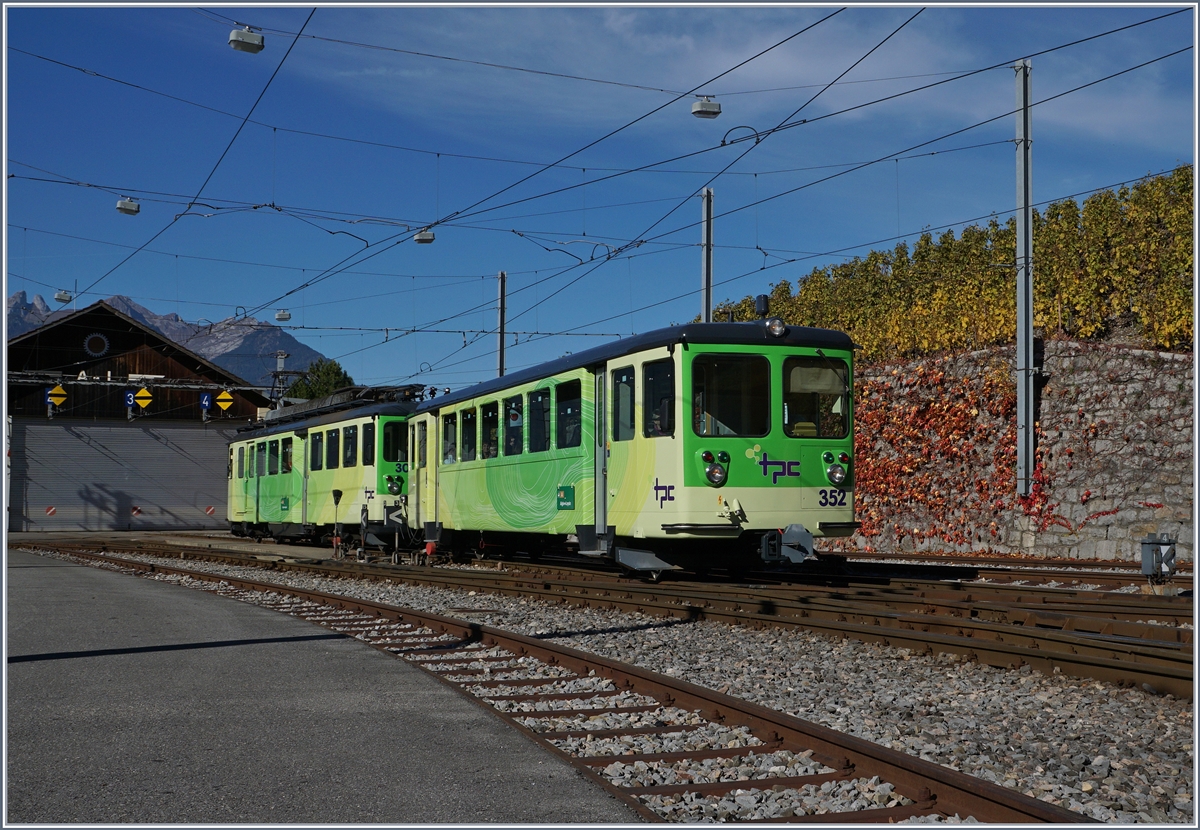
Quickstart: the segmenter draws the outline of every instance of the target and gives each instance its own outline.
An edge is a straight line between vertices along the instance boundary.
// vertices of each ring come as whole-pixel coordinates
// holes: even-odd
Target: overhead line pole
[[[1017,452],[1016,485],[1018,495],[1027,496],[1031,493],[1035,458],[1034,437],[1034,378],[1033,295],[1032,185],[1031,180],[1031,61],[1023,60],[1015,64],[1017,111],[1016,145],[1016,310]]]
[[[713,199],[714,193],[712,188],[703,188],[702,195],[702,322],[707,323],[712,322],[713,252]]]
[[[498,378],[505,375],[505,350],[506,316],[506,271],[501,271],[498,276],[499,288],[499,323],[498,327],[499,337],[498,360]]]

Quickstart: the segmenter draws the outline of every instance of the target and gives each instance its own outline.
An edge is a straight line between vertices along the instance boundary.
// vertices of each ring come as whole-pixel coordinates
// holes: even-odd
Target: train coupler
[[[812,534],[802,524],[791,524],[786,529],[768,531],[762,535],[760,546],[760,555],[762,560],[769,563],[773,562],[777,563],[786,561],[792,564],[799,564],[815,557],[815,547]]]

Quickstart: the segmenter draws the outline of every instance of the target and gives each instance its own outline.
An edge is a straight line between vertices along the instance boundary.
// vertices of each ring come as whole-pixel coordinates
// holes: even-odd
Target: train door
[[[247,447],[244,444],[230,447],[230,462],[231,498],[230,503],[231,513],[230,518],[231,522],[242,522],[247,520],[247,511],[249,506],[246,457]]]
[[[416,529],[422,529],[425,524],[435,520],[432,501],[431,472],[428,450],[429,438],[428,432],[431,418],[422,417],[414,422],[409,430],[410,446],[409,506],[410,516],[410,526]]]
[[[301,429],[296,431],[298,445],[295,449],[300,465],[300,495],[301,513],[300,520],[302,525],[308,525],[308,496],[309,474],[309,461],[306,440],[308,436],[308,429]]]
[[[608,449],[605,413],[606,409],[606,366],[601,366],[594,370],[595,396],[593,418],[595,439],[594,472],[594,512],[595,530],[598,538],[604,538],[608,525],[608,501],[609,497],[607,484],[608,466]],[[607,539],[610,550],[613,540]]]
[[[253,481],[254,493],[254,514],[256,522],[261,523],[265,521],[263,506],[262,479],[266,473],[266,461],[267,445],[265,441],[261,441],[254,444],[254,477]]]

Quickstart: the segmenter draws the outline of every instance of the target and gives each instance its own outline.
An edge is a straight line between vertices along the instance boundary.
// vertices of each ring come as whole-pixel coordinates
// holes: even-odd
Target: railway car
[[[631,337],[420,403],[411,417],[407,521],[424,534],[427,555],[567,551],[606,558],[655,577],[670,569],[698,570],[803,561],[815,554],[816,539],[851,535],[858,526],[854,518],[852,342],[844,332],[788,325],[774,317],[755,322],[682,325]]]
[[[320,542],[333,544],[342,555],[354,543],[396,550],[411,544],[406,498],[409,463],[408,419],[416,409],[420,386],[383,389],[354,388],[317,401],[272,412],[269,419],[243,431],[229,446],[227,511],[232,534],[259,539],[270,537],[286,542]]]

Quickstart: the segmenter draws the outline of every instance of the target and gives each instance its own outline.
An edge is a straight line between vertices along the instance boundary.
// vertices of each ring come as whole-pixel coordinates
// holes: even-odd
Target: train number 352
[[[846,505],[846,491],[834,489],[821,489],[819,492],[819,506],[841,507]]]

